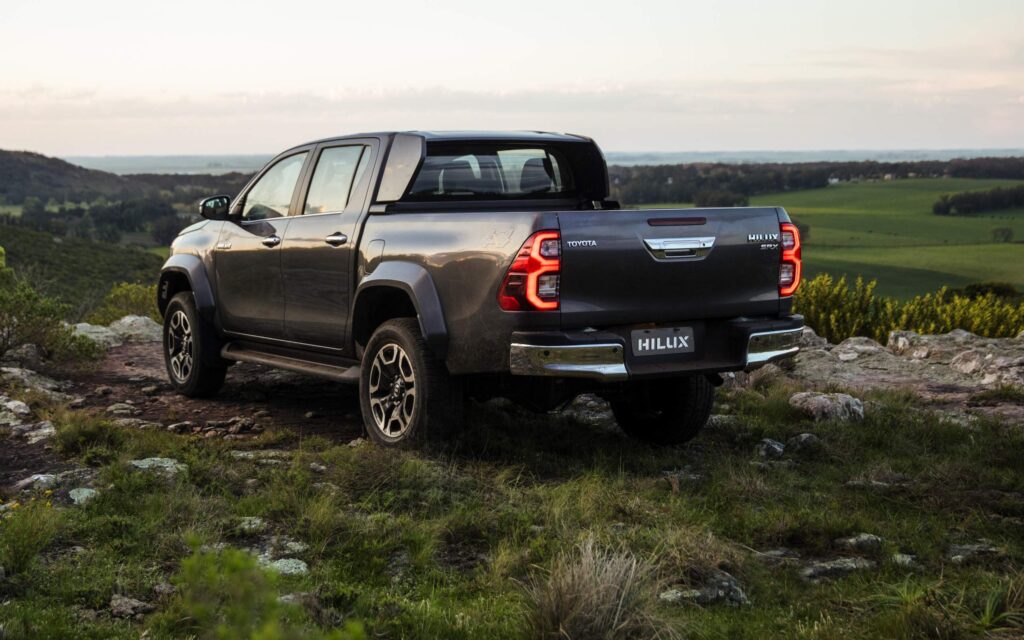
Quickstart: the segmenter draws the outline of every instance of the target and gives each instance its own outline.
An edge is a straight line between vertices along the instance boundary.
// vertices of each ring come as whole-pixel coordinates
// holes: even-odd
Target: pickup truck
[[[586,392],[608,399],[618,424],[629,435],[656,444],[677,444],[694,437],[706,422],[723,372],[747,370],[796,354],[804,320],[790,311],[801,273],[800,234],[781,207],[623,210],[610,196],[605,157],[593,140],[581,136],[534,132],[386,132],[332,138],[297,146],[276,156],[235,196],[212,196],[199,203],[202,220],[180,232],[158,280],[158,305],[164,319],[164,352],[170,383],[185,396],[209,396],[222,388],[228,366],[238,360],[303,372],[357,385],[367,435],[382,446],[399,446],[450,433],[461,425],[464,398],[505,397],[539,411],[552,411]]]

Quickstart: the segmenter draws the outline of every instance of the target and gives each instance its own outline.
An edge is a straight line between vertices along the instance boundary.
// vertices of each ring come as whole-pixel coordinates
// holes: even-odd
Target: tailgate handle
[[[644,243],[656,259],[666,260],[675,259],[702,259],[713,249],[715,237],[710,237],[662,238],[645,238]]]

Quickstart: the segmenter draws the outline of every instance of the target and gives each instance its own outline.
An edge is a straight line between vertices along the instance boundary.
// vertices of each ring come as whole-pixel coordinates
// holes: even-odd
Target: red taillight
[[[800,235],[797,227],[791,223],[780,223],[780,236],[782,249],[779,276],[779,296],[787,297],[793,295],[800,283],[802,263]]]
[[[559,308],[560,250],[560,235],[558,231],[540,231],[532,235],[522,246],[504,278],[498,297],[500,307],[507,311],[536,310],[555,310]]]

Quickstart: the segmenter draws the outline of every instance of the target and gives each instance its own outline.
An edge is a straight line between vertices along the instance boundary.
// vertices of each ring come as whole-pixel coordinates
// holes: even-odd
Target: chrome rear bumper
[[[513,334],[509,362],[512,375],[594,379],[609,382],[655,377],[720,373],[726,371],[753,370],[768,363],[793,356],[798,352],[803,322],[801,316],[773,324],[787,327],[758,331],[773,326],[766,322],[755,323],[745,319],[737,321],[738,326],[709,343],[701,355],[676,362],[664,356],[654,361],[633,357],[626,353],[630,341],[628,329],[588,333],[538,332]]]
[[[753,333],[749,336],[747,350],[746,370],[754,369],[773,361],[793,356],[799,351],[799,341],[802,334],[802,328],[777,331]]]

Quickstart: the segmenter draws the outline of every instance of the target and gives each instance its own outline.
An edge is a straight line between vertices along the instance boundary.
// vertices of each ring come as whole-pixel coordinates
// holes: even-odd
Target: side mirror
[[[227,220],[229,217],[229,208],[232,197],[225,195],[218,195],[204,198],[199,205],[199,212],[202,217],[211,220]]]

